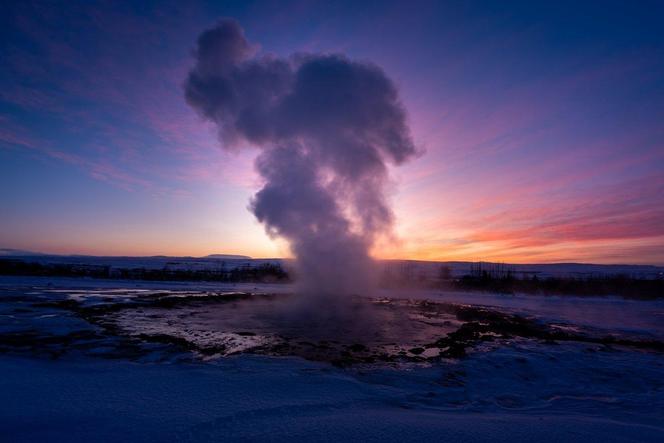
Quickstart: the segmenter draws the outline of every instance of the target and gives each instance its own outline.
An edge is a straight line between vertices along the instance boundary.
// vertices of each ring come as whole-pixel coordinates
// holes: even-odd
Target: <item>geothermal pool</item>
[[[207,360],[242,354],[292,356],[344,366],[359,364],[427,364],[501,346],[515,340],[528,340],[550,344],[571,342],[655,352],[664,350],[664,334],[658,321],[664,311],[659,301],[638,302],[608,298],[589,299],[497,296],[489,298],[484,294],[447,294],[429,290],[428,299],[425,293],[383,292],[379,296],[318,299],[293,295],[286,286],[279,288],[243,285],[201,289],[194,285],[172,288],[115,284],[107,287],[68,287],[62,280],[59,285],[5,285],[2,290],[0,313],[4,321],[0,331],[0,348],[3,352],[42,354],[57,357],[68,354],[124,356],[129,359],[174,357]],[[593,315],[580,315],[592,311]]]

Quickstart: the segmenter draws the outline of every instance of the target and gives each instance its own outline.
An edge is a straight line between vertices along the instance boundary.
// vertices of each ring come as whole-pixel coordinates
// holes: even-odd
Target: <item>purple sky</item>
[[[664,9],[662,2],[472,2],[276,2],[153,3],[80,2],[48,3],[15,2],[2,15],[0,65],[0,246],[46,252],[122,255],[202,255],[221,252],[263,256],[288,256],[287,246],[269,239],[246,205],[261,183],[252,166],[255,150],[241,148],[231,152],[220,149],[213,128],[199,118],[183,99],[183,82],[193,63],[191,52],[198,34],[224,16],[237,19],[262,52],[285,56],[297,52],[343,53],[352,58],[377,62],[396,83],[407,111],[414,141],[425,153],[403,167],[394,169],[391,193],[400,241],[374,250],[379,257],[537,262],[566,261],[664,264],[664,29],[661,25]]]

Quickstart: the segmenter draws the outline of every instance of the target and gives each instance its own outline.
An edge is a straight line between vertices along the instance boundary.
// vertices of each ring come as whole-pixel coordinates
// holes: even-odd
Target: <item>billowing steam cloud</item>
[[[372,261],[368,252],[378,236],[390,233],[393,217],[385,198],[384,189],[388,179],[386,163],[400,164],[414,155],[415,151],[396,88],[380,68],[370,63],[353,61],[342,55],[297,54],[287,59],[259,54],[247,40],[241,27],[233,20],[225,19],[199,36],[195,53],[196,63],[185,84],[187,102],[204,117],[217,125],[222,145],[226,148],[247,142],[260,148],[261,152],[256,161],[256,167],[266,184],[252,199],[251,209],[270,235],[287,239],[297,260],[297,275],[304,291],[320,293],[351,293],[367,290],[372,278]]]

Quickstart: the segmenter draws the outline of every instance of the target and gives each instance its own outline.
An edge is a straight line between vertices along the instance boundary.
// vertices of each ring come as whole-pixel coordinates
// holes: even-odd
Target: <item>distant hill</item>
[[[194,259],[214,259],[237,260],[252,260],[251,256],[227,254],[212,254],[202,257],[173,257],[162,255],[141,257],[121,256],[110,257],[73,254],[64,255],[60,254],[48,254],[44,253],[10,248],[0,248],[0,257],[48,257],[57,258],[57,257],[73,259],[98,259],[107,258],[111,260],[116,259],[164,259],[181,258],[193,260]]]
[[[409,260],[379,260],[379,264],[383,272],[398,280],[435,280],[445,273],[452,278],[460,278],[466,275],[487,275],[498,277],[509,274],[518,278],[591,278],[622,275],[632,278],[651,279],[664,279],[664,267],[647,265],[610,265],[579,263],[519,264],[480,262],[464,262],[460,261],[440,262]],[[55,265],[107,266],[111,268],[124,270],[141,269],[179,271],[217,271],[222,267],[228,270],[238,268],[253,268],[265,265],[283,265],[290,261],[289,259],[270,258],[254,259],[248,256],[229,254],[213,254],[203,257],[182,257],[160,256],[145,257],[109,256],[53,255],[7,248],[0,248],[0,258],[7,260],[20,260],[26,262]]]
[[[240,255],[224,254],[211,254],[204,257],[202,258],[217,259],[230,259],[249,260],[253,259],[249,256]]]
[[[7,248],[0,248],[0,256],[36,256],[45,255],[41,253],[23,250]]]

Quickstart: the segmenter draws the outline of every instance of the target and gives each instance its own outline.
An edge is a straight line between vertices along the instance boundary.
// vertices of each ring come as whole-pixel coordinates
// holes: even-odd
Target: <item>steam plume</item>
[[[384,189],[388,179],[387,163],[401,164],[416,153],[395,86],[377,65],[350,60],[343,55],[315,54],[294,55],[286,59],[260,54],[246,39],[242,29],[235,20],[225,19],[199,36],[194,54],[196,62],[185,83],[186,100],[205,118],[215,123],[223,146],[228,148],[249,143],[261,149],[255,165],[266,184],[251,200],[251,209],[270,235],[286,238],[296,258],[297,273],[303,291],[323,294],[359,292],[370,288],[373,272],[369,250],[379,236],[390,233],[394,217],[386,201]]]

